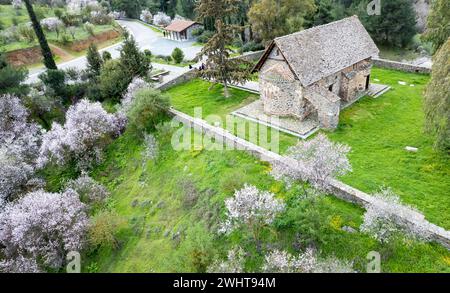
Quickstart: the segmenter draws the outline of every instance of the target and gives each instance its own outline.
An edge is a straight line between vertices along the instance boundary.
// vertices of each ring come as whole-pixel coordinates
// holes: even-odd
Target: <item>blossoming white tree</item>
[[[63,194],[49,193],[39,191],[28,194],[14,203],[9,203],[0,215],[0,247],[5,258],[0,264],[1,270],[22,270],[29,269],[33,271],[37,268],[32,263],[37,263],[42,270],[49,268],[58,269],[64,264],[66,254],[71,251],[81,251],[84,245],[88,224],[88,220],[85,210],[85,205],[81,203],[76,192],[67,189]]]
[[[126,92],[123,96],[121,102],[121,111],[126,112],[127,112],[133,101],[136,93],[140,90],[146,88],[150,87],[150,85],[140,77],[135,77],[129,85]]]
[[[107,113],[98,102],[92,103],[87,100],[82,100],[75,105],[70,107],[66,114],[66,120],[64,126],[54,122],[51,130],[44,134],[38,163],[41,168],[51,162],[61,165],[65,163],[70,159],[75,159],[79,169],[85,170],[91,167],[93,163],[100,162],[103,149],[113,137],[119,135],[125,126],[126,120],[122,113],[112,114]]]
[[[43,28],[49,31],[56,32],[57,36],[58,38],[61,27],[65,26],[64,25],[63,23],[59,18],[55,17],[50,17],[41,20],[40,23]]]
[[[261,230],[264,226],[272,224],[276,216],[285,209],[285,205],[282,200],[276,199],[274,194],[266,191],[260,191],[255,186],[245,185],[244,188],[235,192],[234,197],[230,198],[225,201],[227,219],[221,226],[219,233],[229,233],[238,228],[248,228],[253,234],[255,240],[259,240],[259,235]]]
[[[18,98],[10,95],[0,96],[0,192],[0,206],[8,200],[22,192],[33,175],[35,168],[35,163],[38,155],[41,136],[41,129],[37,124],[28,122],[28,113],[26,109]]]
[[[101,203],[105,201],[110,194],[106,188],[87,175],[83,173],[80,177],[74,180],[70,180],[66,185],[66,189],[71,189],[75,191],[79,196],[81,201],[86,204],[93,205]]]
[[[367,233],[377,240],[383,243],[389,242],[393,236],[401,232],[405,233],[409,236],[418,238],[426,241],[430,236],[426,226],[430,224],[425,221],[425,216],[413,208],[402,203],[400,197],[394,193],[390,188],[383,188],[378,192],[373,195],[371,203],[366,206],[366,212],[364,216],[364,221],[360,228],[362,233],[363,232]],[[399,221],[399,216],[409,220],[409,223]]]
[[[153,16],[149,10],[143,10],[140,15],[140,20],[147,23],[151,23],[153,19]]]
[[[14,9],[18,10],[19,9],[22,7],[22,1],[20,0],[12,0],[11,3]]]
[[[325,259],[319,259],[316,253],[313,249],[309,248],[304,252],[297,256],[293,256],[285,251],[274,250],[265,256],[265,262],[261,270],[266,273],[355,273],[351,263],[343,261],[341,261],[334,257],[330,257]]]
[[[329,191],[329,184],[331,179],[344,175],[352,171],[347,155],[350,151],[350,147],[337,143],[333,143],[324,134],[319,134],[313,139],[305,141],[299,142],[296,146],[289,148],[286,159],[282,162],[274,162],[272,175],[273,174],[275,178],[279,179],[283,177],[308,182],[314,187],[325,191]]]
[[[210,273],[244,273],[245,257],[245,252],[240,246],[229,251],[228,252],[227,260],[223,261],[215,261],[208,267],[207,272]]]
[[[164,27],[168,26],[171,22],[172,21],[170,16],[169,16],[163,12],[158,12],[153,18],[153,23],[158,26]]]

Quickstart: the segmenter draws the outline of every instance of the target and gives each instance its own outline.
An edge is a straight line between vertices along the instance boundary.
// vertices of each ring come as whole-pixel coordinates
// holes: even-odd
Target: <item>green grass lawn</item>
[[[352,146],[350,157],[354,172],[343,178],[343,181],[366,192],[374,192],[382,186],[391,187],[405,202],[414,206],[424,213],[428,220],[450,230],[450,176],[449,158],[432,150],[432,137],[423,133],[422,93],[429,78],[427,75],[411,74],[395,71],[375,68],[372,75],[373,79],[379,79],[379,83],[391,85],[393,89],[377,99],[365,97],[341,113],[340,127],[334,132],[326,134],[332,139]],[[209,92],[210,83],[199,80],[194,80],[167,91],[175,108],[193,116],[195,106],[203,108],[203,117],[210,115],[217,115],[223,118],[234,110],[255,100],[257,96],[238,90],[231,89],[232,96],[228,99],[223,98],[223,90],[221,86],[216,86]],[[299,140],[286,134],[280,134],[280,149],[281,153]],[[419,147],[419,153],[409,153],[404,150],[406,146]],[[408,82],[406,86],[398,84],[398,81]]]
[[[354,261],[354,268],[365,272],[365,258],[368,252],[375,250],[382,254],[382,271],[387,272],[450,272],[450,252],[438,245],[401,239],[382,245],[366,235],[359,233],[352,234],[342,231],[343,226],[358,227],[362,221],[363,210],[354,205],[342,201],[330,196],[313,203],[299,199],[300,189],[296,184],[288,190],[283,183],[275,181],[268,173],[270,169],[268,165],[243,152],[235,151],[174,151],[170,143],[170,136],[158,132],[157,136],[160,143],[159,157],[156,162],[142,158],[143,145],[127,133],[111,144],[106,153],[105,162],[95,170],[93,176],[113,191],[107,207],[124,219],[127,224],[120,234],[120,245],[119,249],[105,248],[94,249],[88,252],[84,264],[84,271],[93,272],[202,272],[215,258],[223,259],[230,248],[240,245],[249,253],[246,263],[247,270],[255,271],[262,265],[263,253],[257,251],[255,244],[249,239],[247,231],[239,231],[229,236],[218,236],[216,230],[224,214],[224,201],[246,182],[270,191],[287,202],[287,211],[279,217],[272,229],[263,230],[261,241],[263,251],[268,252],[269,246],[296,252],[294,245],[297,233],[301,234],[302,239],[313,237],[324,257],[334,255],[339,258]],[[314,238],[314,233],[321,235]]]

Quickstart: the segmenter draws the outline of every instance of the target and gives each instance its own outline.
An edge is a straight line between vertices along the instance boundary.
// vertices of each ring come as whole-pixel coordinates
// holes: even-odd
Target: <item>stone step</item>
[[[374,90],[369,90],[367,94],[373,98],[377,98],[385,93],[391,89],[391,88],[392,87],[388,86],[380,89],[378,88]]]

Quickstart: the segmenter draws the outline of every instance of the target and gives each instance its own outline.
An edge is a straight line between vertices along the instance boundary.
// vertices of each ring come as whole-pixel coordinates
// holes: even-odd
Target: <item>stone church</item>
[[[309,29],[273,40],[253,70],[259,72],[260,91],[265,113],[271,115],[294,117],[303,120],[311,115],[315,115],[321,127],[328,129],[334,129],[338,126],[340,110],[366,94],[370,85],[370,77],[372,65],[372,58],[378,56],[379,50],[356,15],[335,22]]]

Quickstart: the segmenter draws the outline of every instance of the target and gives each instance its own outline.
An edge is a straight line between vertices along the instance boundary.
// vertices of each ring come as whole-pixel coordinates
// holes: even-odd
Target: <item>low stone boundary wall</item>
[[[261,51],[249,52],[245,53],[242,55],[231,58],[234,59],[241,59],[250,62],[254,61],[258,61],[264,53],[266,51],[262,50]]]
[[[285,164],[291,168],[295,168],[295,164],[288,158],[267,150],[261,147],[251,143],[241,138],[237,137],[221,127],[216,127],[207,123],[206,121],[196,118],[190,116],[174,109],[170,109],[170,113],[179,121],[184,124],[209,137],[214,137],[216,142],[221,142],[236,149],[245,151],[257,157],[263,161],[272,163],[277,162]],[[421,215],[415,219],[409,218],[402,214],[398,214],[395,219],[400,223],[413,227],[420,227],[428,232],[432,241],[436,241],[450,250],[450,232],[425,220]],[[331,180],[332,194],[341,199],[365,207],[373,202],[373,197],[368,194],[363,192],[337,180]]]
[[[162,84],[156,86],[155,88],[160,90],[163,91],[193,79],[196,77],[196,69],[192,69],[192,70],[186,72],[172,79],[162,83]]]
[[[390,60],[374,58],[373,60],[373,64],[378,67],[390,69],[393,69],[406,72],[417,73],[429,74],[431,73],[431,69],[427,67],[414,65],[406,63],[398,62]]]

